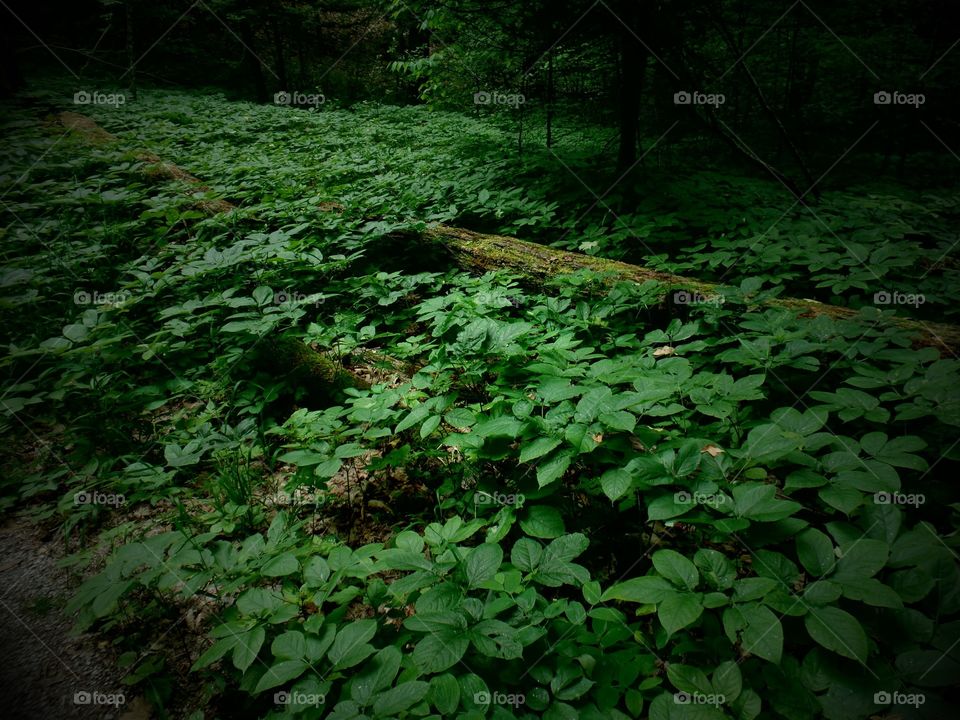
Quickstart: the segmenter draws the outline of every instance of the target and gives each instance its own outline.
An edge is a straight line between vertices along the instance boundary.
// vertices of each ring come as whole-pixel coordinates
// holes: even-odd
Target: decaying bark
[[[266,365],[275,370],[279,369],[295,385],[304,388],[311,399],[336,402],[342,399],[342,393],[346,388],[369,389],[370,383],[351,372],[321,353],[294,337],[281,337],[265,341],[265,350],[261,355],[261,364]]]
[[[426,231],[426,238],[441,244],[460,267],[481,272],[499,269],[508,270],[537,283],[559,275],[584,270],[609,274],[608,282],[633,281],[639,283],[652,280],[664,285],[665,294],[683,290],[705,296],[718,294],[720,289],[718,285],[625,263],[556,249],[546,246],[509,237],[482,234],[456,228],[440,226]],[[960,327],[893,316],[883,316],[883,321],[911,332],[916,345],[936,347],[945,355],[955,355],[960,349]],[[838,319],[850,319],[860,316],[857,310],[827,304],[812,300],[792,298],[774,298],[763,302],[768,306],[789,308],[808,318],[823,315]]]
[[[210,188],[203,184],[200,180],[176,165],[164,161],[153,153],[141,150],[135,153],[136,159],[146,163],[142,171],[144,176],[151,179],[176,180],[184,182],[192,186],[195,191],[209,192]],[[59,123],[91,144],[100,145],[117,142],[118,138],[105,130],[88,117],[74,112],[61,112],[58,117]],[[204,199],[196,202],[195,207],[210,215],[231,212],[237,208],[226,200],[216,199],[210,200]]]

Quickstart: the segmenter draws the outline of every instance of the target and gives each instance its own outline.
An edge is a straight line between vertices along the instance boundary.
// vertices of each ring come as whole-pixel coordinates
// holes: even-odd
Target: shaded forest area
[[[10,718],[490,718],[702,720],[903,720],[950,717],[960,698],[960,295],[960,6],[946,0],[825,3],[818,0],[568,0],[521,2],[464,0],[84,0],[68,3],[3,0],[0,4],[0,315],[2,319],[0,595],[1,705]]]

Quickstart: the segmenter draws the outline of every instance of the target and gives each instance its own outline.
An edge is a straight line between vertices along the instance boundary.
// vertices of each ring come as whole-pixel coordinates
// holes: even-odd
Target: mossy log
[[[175,180],[184,182],[192,186],[192,190],[206,193],[210,192],[210,188],[197,178],[176,165],[165,161],[153,153],[142,150],[134,151],[134,158],[145,163],[141,173],[149,179]],[[57,117],[58,123],[92,145],[103,145],[118,142],[118,138],[105,130],[89,117],[73,112],[61,112]],[[195,202],[193,206],[209,215],[231,212],[237,208],[234,204],[221,199],[202,199]]]
[[[293,386],[304,389],[308,397],[314,401],[335,403],[343,399],[343,391],[349,388],[362,389],[370,389],[370,383],[335,362],[326,355],[315,350],[297,338],[287,336],[265,340],[258,364],[267,371],[278,371],[287,378]]]
[[[681,290],[706,296],[720,294],[719,285],[625,263],[562,250],[510,237],[483,234],[453,227],[439,226],[426,230],[425,238],[444,247],[457,265],[465,269],[480,272],[500,269],[509,271],[527,279],[536,285],[559,275],[584,270],[607,274],[607,282],[633,281],[639,283],[655,281],[664,285],[665,295]],[[883,314],[876,323],[887,323],[910,332],[916,346],[928,346],[938,348],[943,355],[956,357],[960,344],[960,327]],[[860,317],[859,311],[806,299],[788,298],[774,298],[763,302],[768,306],[785,308],[796,311],[803,317],[826,316],[837,319],[851,319]]]

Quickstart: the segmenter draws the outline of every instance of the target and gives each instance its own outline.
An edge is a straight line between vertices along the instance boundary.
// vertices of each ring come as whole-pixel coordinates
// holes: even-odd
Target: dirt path
[[[6,519],[0,530],[0,715],[8,720],[37,720],[41,718],[124,720],[150,717],[139,709],[143,701],[121,682],[121,674],[108,647],[101,647],[90,637],[75,638],[71,635],[72,621],[61,610],[72,592],[70,573],[57,565],[56,544],[43,541],[36,529],[24,520]]]

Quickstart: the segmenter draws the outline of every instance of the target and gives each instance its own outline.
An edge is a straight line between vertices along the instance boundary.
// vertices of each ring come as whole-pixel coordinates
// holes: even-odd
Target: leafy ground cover
[[[960,410],[960,363],[879,320],[876,293],[922,296],[925,302],[895,308],[921,318],[951,318],[957,197],[878,187],[835,190],[813,209],[792,206],[778,185],[704,169],[646,177],[589,207],[579,182],[597,172],[573,143],[517,156],[490,119],[410,107],[367,104],[318,112],[231,102],[213,94],[143,92],[136,106],[90,106],[90,115],[119,141],[91,146],[43,117],[60,96],[52,89],[10,106],[4,128],[3,320],[6,346],[3,431],[9,445],[4,502],[61,528],[78,550],[72,561],[93,570],[69,603],[81,627],[114,639],[129,683],[144,690],[159,714],[227,717],[768,718],[945,717],[960,664],[960,599],[954,490]],[[577,272],[536,288],[504,273],[473,274],[443,266],[408,238],[436,221],[522,237],[729,284],[716,302],[668,303],[655,283],[605,285],[594,275]],[[280,350],[290,344],[315,350],[366,380],[367,387],[322,392]],[[871,308],[859,319],[806,318],[759,302],[779,293]],[[134,151],[145,148],[202,179],[212,191],[158,179]],[[185,664],[166,633],[189,613],[196,641]],[[176,690],[185,682],[201,683],[208,708],[185,708]],[[223,197],[239,209],[208,217],[198,200]]]

